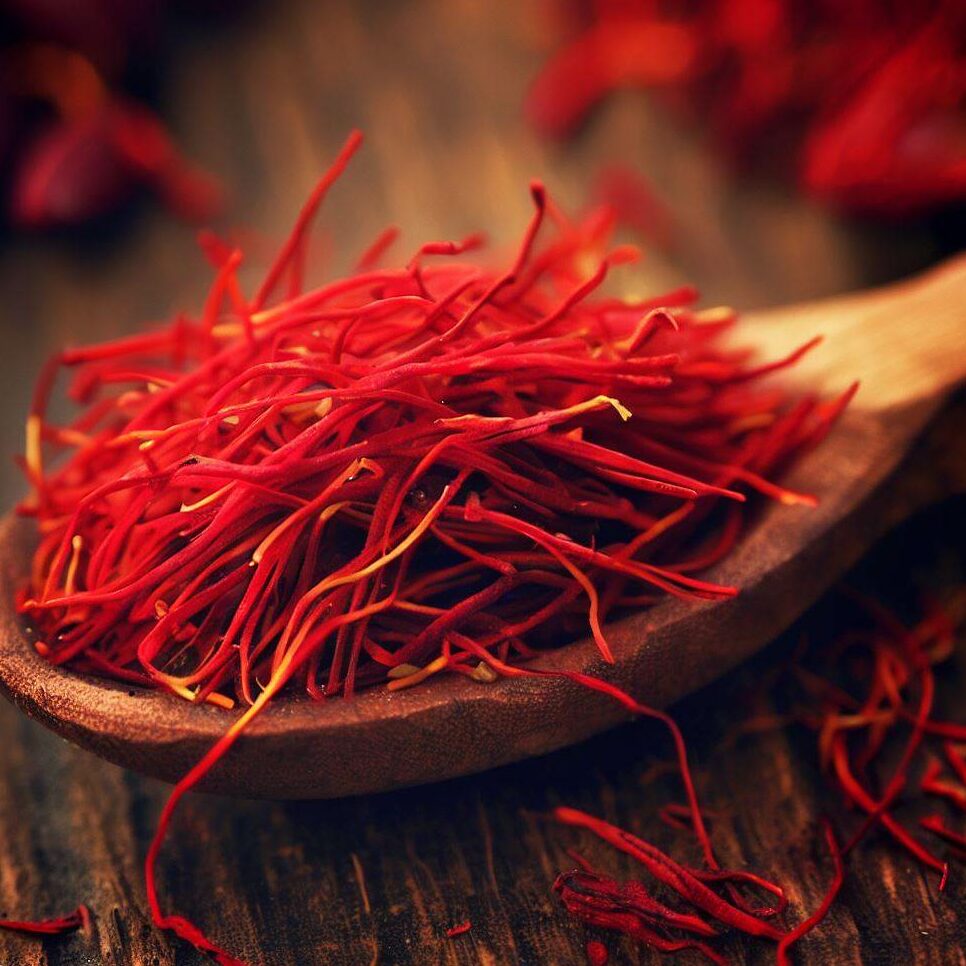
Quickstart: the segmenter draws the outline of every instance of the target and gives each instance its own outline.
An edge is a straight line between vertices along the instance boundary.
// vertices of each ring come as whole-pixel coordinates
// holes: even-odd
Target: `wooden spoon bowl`
[[[766,505],[743,541],[707,578],[742,588],[736,599],[702,604],[672,599],[612,623],[607,631],[617,664],[605,665],[591,640],[576,642],[532,662],[535,668],[589,672],[614,683],[650,705],[664,706],[703,686],[751,655],[783,630],[885,531],[922,505],[966,488],[966,455],[957,440],[966,405],[946,403],[950,391],[966,374],[966,259],[960,258],[925,276],[885,289],[749,316],[740,337],[761,345],[766,355],[777,355],[821,332],[828,338],[796,372],[808,385],[836,391],[858,377],[864,386],[827,441],[800,460],[785,483],[818,495],[819,507]],[[396,694],[377,687],[349,700],[280,699],[268,706],[200,785],[203,790],[253,797],[321,798],[379,791],[472,773],[550,751],[589,737],[629,717],[614,701],[565,680],[516,678],[485,685],[451,675]],[[13,592],[28,571],[33,525],[10,516],[0,523],[0,689],[25,712],[73,742],[125,767],[172,782],[183,776],[240,714],[86,676],[52,665],[38,655],[13,606]]]

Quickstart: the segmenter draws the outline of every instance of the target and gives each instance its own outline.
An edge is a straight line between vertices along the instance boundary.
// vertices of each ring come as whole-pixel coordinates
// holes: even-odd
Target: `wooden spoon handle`
[[[966,252],[921,275],[873,291],[849,294],[807,304],[777,308],[749,315],[750,336],[765,356],[778,356],[820,334],[825,341],[790,371],[787,376],[801,385],[836,392],[858,379],[861,385],[854,405],[865,409],[884,410],[930,398],[936,398],[966,378]]]

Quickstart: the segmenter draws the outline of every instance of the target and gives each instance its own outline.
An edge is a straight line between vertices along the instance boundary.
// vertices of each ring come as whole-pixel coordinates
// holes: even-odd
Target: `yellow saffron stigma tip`
[[[232,710],[235,706],[235,700],[217,692],[213,692],[206,697],[207,703],[220,707],[226,710]]]
[[[420,668],[414,665],[406,663],[403,663],[389,669],[386,676],[391,680],[402,679],[419,672]]]
[[[429,664],[404,677],[393,679],[387,685],[388,690],[392,691],[401,690],[416,685],[432,675],[445,668],[449,662],[448,655],[441,655]]]
[[[614,408],[621,418],[625,422],[631,418],[632,412],[616,398],[604,395],[600,395],[589,401],[588,406],[593,407],[606,404]]]
[[[498,678],[498,676],[489,665],[482,661],[479,662],[470,675],[473,680],[482,683],[494,683]]]
[[[194,704],[198,701],[198,690],[193,691],[189,688],[173,681],[167,681],[168,685],[175,694]],[[234,700],[217,692],[213,692],[204,698],[204,702],[227,710],[233,709],[235,705]]]
[[[28,417],[26,424],[25,458],[28,468],[38,476],[42,475],[42,467],[41,446],[43,422],[40,416],[34,414]]]
[[[778,501],[784,505],[799,505],[803,506],[814,507],[818,505],[818,500],[814,495],[794,492],[795,491],[784,490],[779,494]]]

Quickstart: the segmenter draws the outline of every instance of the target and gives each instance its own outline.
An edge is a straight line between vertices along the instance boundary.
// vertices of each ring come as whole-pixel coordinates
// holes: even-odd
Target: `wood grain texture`
[[[541,145],[524,129],[518,112],[522,90],[541,56],[530,5],[467,0],[391,3],[305,0],[255,6],[233,26],[187,32],[165,88],[166,106],[188,150],[227,177],[241,222],[278,238],[314,178],[353,124],[367,129],[369,143],[323,220],[339,236],[333,263],[344,264],[390,219],[404,225],[409,244],[488,226],[497,242],[511,242],[528,215],[526,178],[540,174],[566,205],[584,199],[597,163],[619,157],[641,165],[680,215],[678,252],[652,256],[632,282],[643,290],[688,280],[698,282],[713,301],[756,306],[808,299],[899,276],[931,262],[949,239],[929,224],[895,229],[847,225],[772,186],[731,180],[692,132],[667,129],[639,95],[619,97],[571,148]],[[660,732],[632,724],[573,749],[474,778],[383,796],[319,803],[257,803],[193,796],[180,813],[163,859],[162,884],[167,903],[193,914],[232,950],[265,964],[581,964],[587,932],[563,918],[548,889],[575,838],[539,817],[557,802],[580,806],[657,837],[653,808],[678,792],[671,780],[642,784],[642,773],[666,748]],[[44,942],[0,934],[2,964],[194,966],[206,960],[150,928],[139,866],[167,789],[77,751],[5,705],[0,712],[0,916],[58,915],[83,899],[96,909],[95,933]],[[191,231],[148,207],[97,240],[5,242],[0,257],[3,410],[0,419],[0,451],[17,449],[29,383],[43,354],[62,341],[105,337],[200,298],[208,273],[190,250]],[[714,834],[734,847],[722,856],[795,883],[795,912],[814,907],[828,879],[824,859],[812,851],[815,814],[836,805],[817,770],[808,736],[778,734],[722,752],[719,742],[746,685],[790,646],[786,637],[752,667],[697,696],[679,709],[712,806],[723,810]],[[801,963],[961,963],[966,942],[962,869],[938,902],[934,883],[879,839],[863,850],[829,923],[800,948]],[[913,597],[909,574],[946,583],[963,580],[963,563],[951,537],[966,524],[963,504],[946,505],[870,555],[865,578],[890,597]],[[942,706],[961,715],[966,669],[961,659],[943,681]],[[615,965],[664,961],[644,949],[608,939]],[[737,962],[771,962],[769,947],[733,944]],[[11,470],[0,478],[5,506],[21,488]],[[444,939],[444,929],[468,917],[474,928],[459,939]],[[587,849],[606,868],[630,870],[605,853]],[[828,614],[813,616],[816,634],[828,626]]]

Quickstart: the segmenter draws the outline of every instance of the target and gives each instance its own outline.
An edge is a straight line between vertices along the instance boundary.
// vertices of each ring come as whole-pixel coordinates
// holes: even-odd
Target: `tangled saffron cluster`
[[[26,467],[36,491],[25,511],[37,515],[42,537],[20,606],[37,631],[37,645],[50,659],[201,699],[249,702],[295,678],[314,696],[344,692],[391,677],[397,688],[410,680],[399,668],[473,673],[481,660],[532,654],[531,633],[584,614],[604,656],[611,657],[601,625],[612,610],[673,595],[715,599],[736,592],[695,576],[728,551],[745,520],[745,493],[756,490],[786,502],[808,501],[766,480],[789,456],[822,435],[843,401],[795,400],[759,380],[791,359],[753,367],[744,352],[721,348],[719,336],[735,322],[731,311],[691,309],[692,291],[670,292],[637,304],[594,294],[611,265],[628,257],[627,249],[606,251],[607,218],[572,224],[533,186],[536,212],[514,263],[502,274],[462,258],[479,240],[425,244],[401,269],[363,266],[355,274],[310,291],[271,297],[299,261],[306,216],[256,294],[247,298],[235,278],[241,255],[208,241],[218,271],[202,316],[106,344],[63,351],[41,379],[29,423]],[[82,411],[68,426],[47,420],[47,397],[61,368],[72,371],[70,394]],[[536,235],[549,211],[556,232],[541,246]],[[65,461],[47,463],[47,447],[68,451]]]
[[[575,224],[533,186],[534,215],[513,262],[502,272],[471,256],[481,239],[425,244],[399,268],[379,267],[394,232],[383,233],[347,277],[302,291],[305,238],[315,211],[361,141],[354,134],[309,200],[261,286],[248,295],[237,278],[242,254],[209,235],[202,240],[216,274],[201,314],[106,344],[66,350],[52,360],[39,381],[28,423],[25,465],[33,493],[21,510],[36,517],[41,537],[18,604],[48,660],[198,701],[246,708],[226,722],[226,734],[174,790],[147,859],[148,895],[156,921],[232,963],[184,918],[163,915],[154,888],[154,863],[172,809],[260,711],[287,686],[320,699],[382,682],[396,690],[448,672],[491,683],[500,675],[528,673],[521,661],[589,630],[607,661],[606,618],[621,608],[647,606],[669,595],[714,600],[737,592],[699,576],[733,547],[747,518],[747,496],[756,493],[787,503],[812,501],[770,481],[791,457],[823,436],[849,398],[792,397],[765,378],[802,354],[760,365],[721,340],[736,320],[731,310],[697,310],[689,288],[634,303],[598,292],[610,268],[636,253],[607,245],[611,219],[605,211]],[[697,827],[701,825],[679,734],[671,721],[589,676],[580,681],[666,723],[675,735]],[[51,421],[47,404],[64,369],[79,413],[68,424]]]

